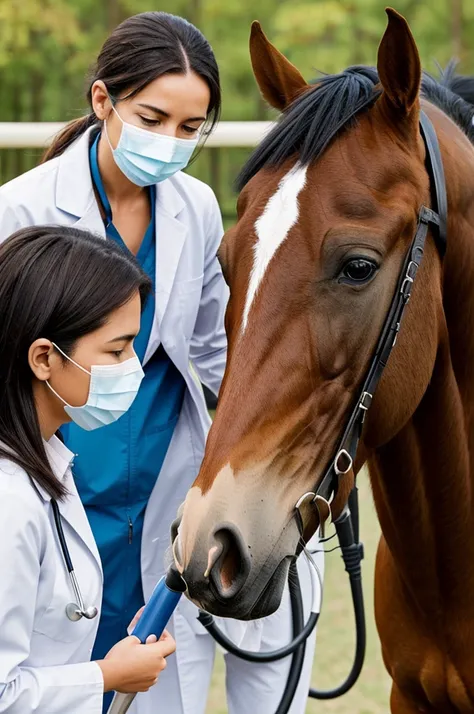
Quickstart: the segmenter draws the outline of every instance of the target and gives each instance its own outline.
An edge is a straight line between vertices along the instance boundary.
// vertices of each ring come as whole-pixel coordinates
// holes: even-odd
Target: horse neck
[[[444,160],[449,199],[448,248],[443,267],[443,302],[446,330],[440,341],[431,380],[425,394],[412,418],[402,430],[371,459],[369,466],[375,501],[383,534],[398,573],[414,601],[426,612],[446,612],[448,607],[455,608],[457,613],[471,612],[474,593],[474,574],[470,577],[474,556],[474,331],[472,326],[474,314],[474,151],[463,139],[459,146],[451,147]]]

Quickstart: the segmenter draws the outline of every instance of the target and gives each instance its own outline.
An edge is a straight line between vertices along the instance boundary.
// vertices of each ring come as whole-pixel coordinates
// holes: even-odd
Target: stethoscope
[[[65,609],[68,619],[74,622],[79,620],[83,617],[90,620],[96,617],[98,613],[97,607],[93,606],[86,607],[77,580],[71,558],[62,527],[61,517],[58,505],[56,500],[52,498],[51,503],[58,537],[61,549],[71,582],[72,587],[76,601],[76,603],[72,602],[67,604]]]

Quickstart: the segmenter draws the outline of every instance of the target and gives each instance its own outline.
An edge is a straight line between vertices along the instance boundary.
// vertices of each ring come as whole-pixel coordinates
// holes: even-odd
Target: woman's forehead
[[[199,75],[191,71],[185,74],[171,73],[163,75],[152,81],[132,98],[134,105],[148,104],[169,113],[178,111],[186,114],[190,117],[206,117],[210,99],[210,91],[208,85]]]

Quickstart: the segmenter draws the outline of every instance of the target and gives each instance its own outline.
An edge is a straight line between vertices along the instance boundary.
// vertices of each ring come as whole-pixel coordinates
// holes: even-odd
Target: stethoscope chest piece
[[[69,603],[66,607],[66,614],[69,620],[73,622],[75,622],[81,619],[82,618],[82,614],[75,603]]]
[[[74,603],[69,603],[66,607],[66,614],[69,620],[75,622],[79,620],[83,617],[89,620],[94,619],[98,613],[98,609],[94,606],[90,606],[86,608],[83,606],[82,608]]]

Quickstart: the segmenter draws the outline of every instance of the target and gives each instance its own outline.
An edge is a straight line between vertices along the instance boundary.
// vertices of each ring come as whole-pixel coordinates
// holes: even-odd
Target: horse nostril
[[[229,599],[235,596],[242,588],[246,581],[250,571],[250,559],[242,537],[239,531],[230,525],[219,529],[215,532],[214,537],[218,544],[220,552],[210,570],[210,576],[218,593],[221,598]]]

